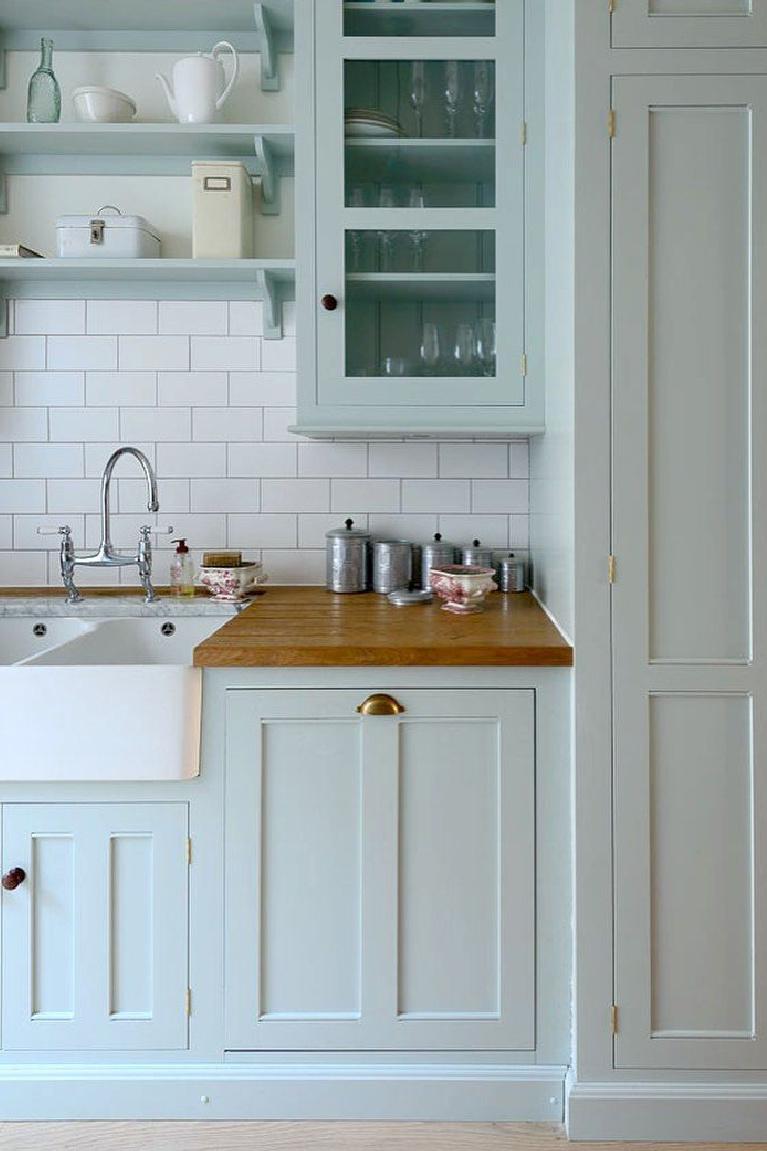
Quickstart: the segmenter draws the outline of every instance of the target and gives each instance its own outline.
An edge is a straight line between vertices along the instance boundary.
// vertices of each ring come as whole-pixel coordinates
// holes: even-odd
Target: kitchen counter
[[[461,617],[442,610],[439,599],[427,606],[393,607],[385,597],[372,593],[357,595],[336,595],[318,587],[271,587],[253,603],[195,649],[194,665],[201,668],[240,667],[511,666],[571,667],[574,651],[530,593],[507,595],[495,592],[489,596],[483,613]]]

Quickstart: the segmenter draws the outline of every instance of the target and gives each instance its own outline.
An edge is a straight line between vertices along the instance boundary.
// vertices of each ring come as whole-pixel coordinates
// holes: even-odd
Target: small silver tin
[[[433,593],[427,589],[413,589],[401,588],[389,593],[387,598],[392,605],[397,606],[414,606],[427,604],[433,602]]]
[[[329,591],[339,594],[351,594],[363,592],[368,589],[368,575],[370,536],[367,531],[353,528],[353,520],[347,519],[343,527],[326,532],[326,585]]]
[[[461,549],[461,564],[465,565],[491,568],[495,566],[494,559],[494,549],[487,547],[483,547],[478,539],[475,539],[471,546],[466,546]]]
[[[455,563],[456,546],[448,541],[444,541],[440,533],[435,533],[433,540],[422,546],[420,570],[421,584],[423,588],[430,588],[430,573],[432,568]]]
[[[375,592],[386,595],[395,590],[409,587],[412,579],[412,545],[409,541],[397,540],[377,540],[372,542],[372,587]]]
[[[524,592],[527,587],[527,573],[525,560],[512,554],[500,558],[497,567],[497,578],[500,591],[507,593],[513,593]]]

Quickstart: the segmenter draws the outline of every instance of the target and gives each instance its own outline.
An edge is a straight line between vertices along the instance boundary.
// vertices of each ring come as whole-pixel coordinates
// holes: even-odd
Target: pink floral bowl
[[[267,576],[263,574],[261,562],[253,561],[244,563],[235,567],[200,567],[200,583],[216,599],[228,602],[240,602],[247,598],[259,585],[267,582]]]
[[[483,611],[484,599],[489,591],[495,590],[494,569],[468,565],[447,565],[430,570],[430,584],[435,593],[444,601],[441,609],[462,615],[477,613]]]

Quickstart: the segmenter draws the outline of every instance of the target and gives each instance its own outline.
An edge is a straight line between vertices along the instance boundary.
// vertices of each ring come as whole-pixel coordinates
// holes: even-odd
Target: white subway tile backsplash
[[[86,306],[84,300],[56,300],[16,299],[14,329],[16,335],[27,334],[50,335],[55,334],[73,335],[86,333],[85,322]]]
[[[294,373],[284,372],[231,372],[229,379],[229,400],[233,405],[248,406],[280,406],[294,408],[296,401],[296,377]]]
[[[81,372],[62,372],[16,372],[14,376],[15,384],[15,403],[20,406],[72,406],[84,404],[86,398],[85,387],[85,374]]]
[[[5,406],[12,406],[14,403],[14,373],[9,371],[0,372],[0,407]]]
[[[46,509],[46,498],[45,479],[0,479],[0,511],[12,513],[44,513]]]
[[[283,318],[283,335],[286,337],[295,337],[297,333],[297,318],[296,305],[295,301],[284,301],[282,312]]]
[[[190,480],[185,478],[175,479],[164,478],[158,481],[158,490],[160,505],[160,516],[165,517],[174,513],[190,511]],[[117,480],[118,506],[121,513],[133,513],[147,511],[147,491],[144,477],[130,478],[124,477]]]
[[[159,334],[180,335],[226,335],[228,330],[228,306],[226,301],[160,301],[159,308]]]
[[[89,334],[124,335],[155,335],[158,330],[158,305],[156,301],[140,300],[90,300],[87,306],[87,330]]]
[[[157,471],[159,477],[213,478],[226,476],[226,443],[198,443],[194,444],[160,443],[157,447]]]
[[[152,441],[179,441],[188,442],[191,435],[191,411],[187,408],[127,407],[120,411],[120,438],[127,442],[131,442],[136,439]]]
[[[188,371],[190,364],[190,342],[188,336],[119,336],[119,366],[122,371],[144,370],[157,371]]]
[[[253,476],[274,478],[279,477],[291,478],[297,476],[297,448],[294,444],[270,443],[247,444],[243,443],[231,443],[228,449],[228,471],[230,476],[237,477]]]
[[[322,585],[325,581],[325,550],[295,549],[285,550],[265,548],[262,553],[264,568],[272,585],[289,584],[303,586]]]
[[[254,371],[259,370],[261,342],[259,338],[232,336],[191,336],[191,370],[214,371],[218,370],[233,371]]]
[[[321,512],[330,510],[330,479],[279,479],[267,478],[262,481],[262,512]]]
[[[235,548],[261,548],[265,547],[288,548],[295,548],[297,544],[297,516],[289,514],[233,514],[228,516],[229,526],[229,546]]]
[[[368,445],[364,443],[310,443],[298,445],[298,475],[310,477],[366,477],[368,473]]]
[[[528,480],[506,479],[504,480],[475,480],[472,486],[472,510],[476,512],[494,512],[510,514],[526,513],[529,507]]]
[[[428,514],[400,514],[394,515],[374,514],[369,517],[369,525],[372,536],[380,538],[396,538],[408,540],[417,543],[425,543],[431,540],[437,530],[438,516]]]
[[[226,372],[159,372],[158,377],[158,403],[163,406],[186,405],[219,406],[223,407],[227,404],[228,388],[228,381]]]
[[[43,370],[46,366],[46,337],[38,335],[13,335],[0,340],[0,370]]]
[[[33,442],[48,439],[48,409],[43,407],[1,407],[0,412],[0,440],[16,442],[28,441]]]
[[[190,547],[200,552],[204,549],[222,548],[227,546],[227,529],[226,516],[223,512],[214,514],[198,513],[175,513],[169,517],[161,511],[158,516],[158,524],[173,524],[173,538],[186,538]],[[169,547],[168,537],[159,537],[158,547]]]
[[[331,510],[342,513],[342,519],[347,513],[349,507],[364,507],[369,513],[380,512],[397,512],[401,511],[400,490],[400,481],[393,479],[331,479]]]
[[[508,535],[508,517],[500,515],[464,515],[444,514],[439,516],[439,530],[445,539],[460,546],[471,544],[476,538],[485,546],[501,549],[507,548],[509,542]]]
[[[439,477],[475,478],[484,477],[508,477],[508,445],[504,443],[442,443],[439,448]]]
[[[229,442],[262,440],[262,414],[260,409],[251,408],[219,407],[194,407],[192,411],[192,438],[196,441],[223,440]]]
[[[0,551],[12,549],[13,545],[12,529],[13,517],[7,513],[0,516]]]
[[[118,340],[116,336],[78,336],[55,335],[47,337],[47,363],[22,363],[14,366],[29,369],[47,367],[54,370],[113,370],[117,368]],[[29,339],[43,339],[43,337],[25,337]],[[0,366],[2,366],[2,350],[0,350]]]
[[[95,478],[79,478],[77,479],[50,479],[46,481],[47,501],[47,513],[70,517],[79,514],[99,512],[100,482]]]
[[[509,460],[509,470],[508,474],[510,478],[519,479],[528,479],[529,475],[529,445],[527,441],[512,442],[509,446],[510,457]]]
[[[125,446],[123,442],[112,441],[88,443],[84,444],[85,454],[85,477],[100,477],[109,458],[118,447]],[[118,462],[113,473],[116,480],[121,476],[134,477],[141,474],[136,460],[130,456],[123,456]],[[156,461],[155,443],[135,442],[131,445],[143,452],[154,466]]]
[[[0,477],[5,478],[12,476],[12,466],[13,460],[11,443],[0,443]]]
[[[296,337],[286,336],[281,340],[263,340],[261,347],[261,365],[265,371],[296,371]]]
[[[471,508],[470,481],[459,479],[403,479],[402,484],[402,512],[468,512]]]
[[[229,334],[233,336],[261,336],[263,332],[263,304],[259,301],[229,301]]]
[[[296,412],[294,407],[264,407],[263,414],[264,441],[282,441],[294,443],[312,441],[307,441],[306,437],[296,436],[288,431],[289,426],[294,425],[296,421]]]
[[[86,376],[86,402],[90,407],[105,406],[123,407],[140,406],[154,406],[157,399],[157,374],[151,371],[88,372]]]
[[[190,506],[192,512],[252,513],[258,510],[260,500],[259,481],[254,478],[245,478],[241,479],[228,478],[224,479],[192,479],[191,484]]]
[[[437,477],[437,444],[427,443],[372,442],[369,449],[369,473],[371,477],[392,477],[396,478],[415,477]]]
[[[339,513],[304,514],[298,515],[298,547],[303,548],[326,548],[326,532],[340,528],[344,525]],[[355,529],[368,529],[368,516],[363,513],[349,513],[348,518],[353,518]]]
[[[48,584],[46,552],[18,551],[0,551],[0,586],[44,587]]]
[[[529,547],[529,515],[517,514],[509,517],[510,522],[509,531],[509,542],[511,547]]]
[[[83,475],[84,465],[84,447],[82,443],[30,443],[14,445],[14,476],[20,478],[75,478]]]
[[[119,414],[116,408],[61,407],[50,409],[50,441],[87,442],[109,440],[119,436]]]

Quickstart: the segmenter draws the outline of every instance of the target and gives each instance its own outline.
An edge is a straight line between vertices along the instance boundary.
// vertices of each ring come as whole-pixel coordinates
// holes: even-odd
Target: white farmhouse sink
[[[0,619],[0,651],[28,655],[11,665],[0,666],[0,781],[166,781],[188,779],[198,774],[201,706],[201,672],[191,667],[193,648],[221,625],[222,619],[144,617],[94,620],[46,619],[48,649],[29,656],[28,635],[34,620]],[[27,653],[19,626],[20,622],[27,627]]]
[[[31,617],[0,619],[0,666],[13,664],[92,630],[94,625],[90,621],[74,618],[53,618],[37,619]]]

